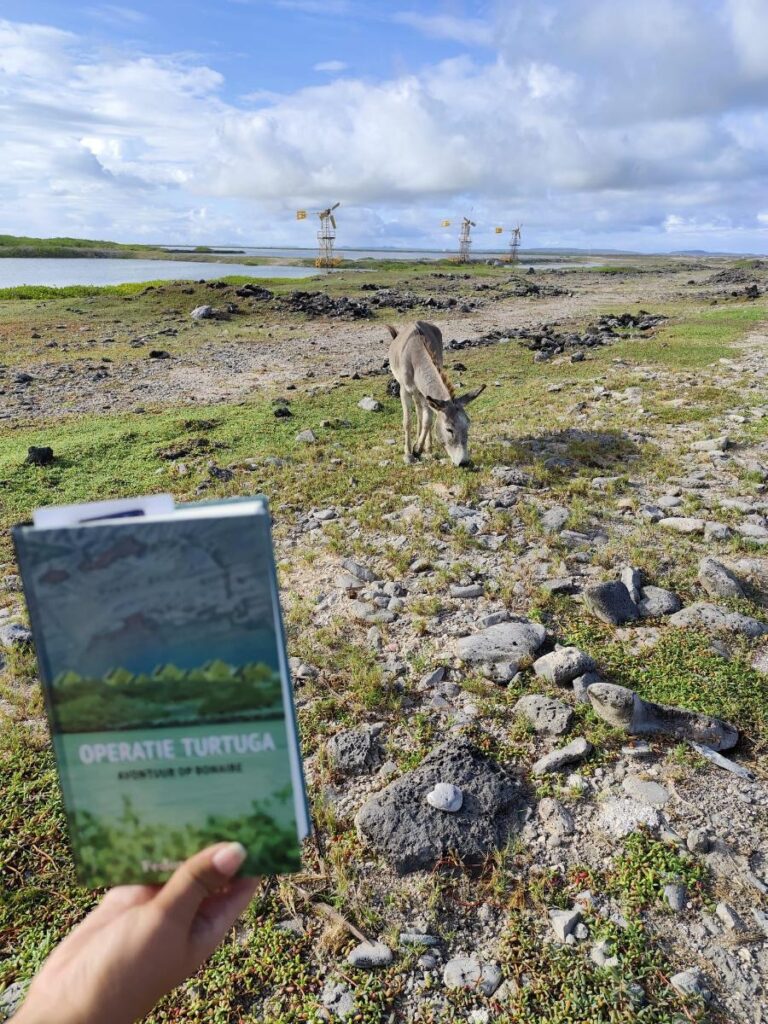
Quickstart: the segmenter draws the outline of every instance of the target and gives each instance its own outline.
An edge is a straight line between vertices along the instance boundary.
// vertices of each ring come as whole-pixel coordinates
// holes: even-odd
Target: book
[[[169,495],[38,510],[31,523],[14,527],[13,536],[27,601],[73,854],[80,880],[90,887],[163,882],[186,857],[217,841],[241,841],[247,852],[243,875],[282,874],[299,870],[301,841],[311,830],[277,585],[268,504],[263,497],[176,506]]]

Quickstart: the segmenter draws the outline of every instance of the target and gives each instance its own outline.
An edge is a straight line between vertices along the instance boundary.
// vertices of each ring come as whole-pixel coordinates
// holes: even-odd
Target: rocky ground
[[[453,379],[491,384],[472,412],[473,472],[459,473],[438,459],[402,466],[398,400],[387,394],[381,319],[336,320],[326,303],[296,326],[280,297],[239,299],[274,305],[273,340],[265,347],[207,334],[164,359],[121,358],[99,383],[84,387],[84,366],[32,358],[5,371],[33,377],[0,395],[9,416],[27,418],[0,468],[17,510],[67,486],[67,465],[97,457],[76,434],[96,427],[96,416],[67,425],[79,411],[127,411],[139,403],[185,405],[250,396],[262,424],[243,439],[240,426],[254,410],[221,404],[169,436],[161,416],[129,472],[99,468],[117,490],[168,487],[180,494],[267,492],[272,498],[290,650],[316,830],[300,878],[265,882],[254,908],[216,964],[179,992],[153,1020],[204,1021],[208,1005],[231,1021],[647,1021],[768,1022],[768,712],[768,422],[765,272],[760,266],[671,267],[655,273],[541,275],[541,283],[567,294],[519,294],[489,299],[486,279],[437,280],[460,291],[455,306],[415,308],[463,348],[447,360]],[[7,662],[1,706],[19,751],[45,749],[17,577],[9,558],[0,630]],[[5,1005],[12,1008],[34,963],[35,928],[25,923],[4,949]],[[45,889],[45,854],[61,837],[41,827],[40,855],[24,854],[27,875]],[[19,469],[25,444],[47,441],[54,451],[49,468]],[[179,333],[214,330],[189,310],[174,314]],[[296,389],[274,405],[258,397],[278,384]],[[424,288],[422,280],[395,284],[398,298]],[[242,313],[214,325],[232,332]],[[224,289],[210,305],[224,310]],[[16,822],[18,842],[32,839]]]

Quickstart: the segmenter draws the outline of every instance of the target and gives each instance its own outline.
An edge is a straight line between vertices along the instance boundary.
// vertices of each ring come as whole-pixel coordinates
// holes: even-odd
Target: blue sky
[[[478,245],[494,243],[493,226],[524,222],[524,244],[667,250],[686,248],[765,252],[768,245],[768,0],[517,0],[398,2],[363,0],[237,0],[104,3],[4,0],[0,9],[0,184],[1,232],[195,243],[304,244],[312,239],[313,224],[294,221],[295,208],[341,200],[339,241],[351,245],[450,246],[455,230],[442,231],[439,220],[472,211]]]

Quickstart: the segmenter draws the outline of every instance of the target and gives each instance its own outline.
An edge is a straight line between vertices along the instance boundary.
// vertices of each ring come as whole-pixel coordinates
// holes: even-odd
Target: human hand
[[[234,877],[247,853],[240,843],[219,843],[184,861],[164,886],[120,886],[109,891],[98,906],[53,951],[33,981],[23,1005],[14,1018],[14,1024],[129,1024],[144,1017],[161,997],[182,982],[209,957],[253,896],[258,881]]]

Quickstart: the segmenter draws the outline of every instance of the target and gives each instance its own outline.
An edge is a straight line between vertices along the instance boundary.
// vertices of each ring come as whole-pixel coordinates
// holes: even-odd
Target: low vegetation
[[[1,555],[6,581],[15,575],[8,529],[40,505],[171,490],[179,501],[264,492],[272,503],[291,654],[317,667],[319,678],[301,680],[299,717],[306,755],[317,755],[324,785],[312,794],[318,838],[309,848],[300,884],[267,878],[242,922],[202,972],[161,1004],[147,1024],[228,1024],[233,1021],[290,1024],[321,1021],[324,985],[337,980],[355,988],[356,1022],[378,1024],[397,1019],[418,953],[401,950],[393,966],[367,975],[347,967],[343,956],[355,941],[343,926],[334,928],[311,905],[323,903],[354,923],[397,941],[396,922],[422,911],[446,922],[442,937],[449,945],[458,917],[471,918],[482,901],[507,918],[498,956],[512,995],[502,1006],[471,992],[452,992],[441,1010],[430,1010],[434,981],[425,983],[420,1024],[467,1020],[470,1011],[485,1007],[499,1024],[678,1024],[679,1020],[725,1022],[722,1012],[679,999],[668,979],[680,965],[673,943],[663,947],[650,923],[666,911],[660,895],[671,879],[684,881],[697,907],[709,901],[711,881],[698,862],[642,830],[618,843],[610,867],[539,875],[526,849],[513,846],[474,874],[453,863],[381,895],[370,880],[370,857],[351,824],[323,795],[336,781],[322,754],[326,737],[341,727],[386,720],[395,737],[386,753],[402,771],[415,767],[440,737],[433,713],[414,686],[420,676],[446,661],[436,639],[451,583],[471,576],[475,557],[486,552],[472,531],[454,526],[449,507],[480,502],[499,463],[520,469],[533,484],[517,504],[494,510],[495,530],[520,532],[526,543],[503,545],[498,556],[511,582],[493,580],[491,595],[512,612],[541,620],[561,640],[592,654],[605,676],[651,700],[686,706],[733,720],[744,733],[740,754],[755,768],[768,746],[768,683],[750,664],[751,649],[737,641],[729,661],[714,653],[706,631],[665,629],[656,645],[638,655],[630,638],[588,619],[570,597],[543,589],[521,573],[521,549],[547,544],[552,576],[560,576],[570,548],[543,530],[535,487],[570,510],[569,529],[594,529],[609,519],[616,526],[604,544],[587,553],[612,579],[618,565],[641,563],[652,580],[697,599],[695,540],[662,534],[638,517],[637,480],[658,490],[687,470],[680,454],[692,439],[709,436],[711,419],[734,413],[743,444],[765,442],[768,419],[751,414],[766,402],[763,392],[721,379],[721,361],[736,357],[741,341],[768,321],[768,302],[664,298],[648,307],[671,318],[648,338],[633,336],[590,351],[584,362],[541,363],[515,342],[448,353],[450,376],[489,387],[472,409],[472,471],[458,472],[435,460],[405,468],[400,459],[401,413],[384,374],[338,382],[331,369],[290,391],[290,417],[276,418],[272,399],[289,393],[275,384],[240,400],[171,407],[151,403],[131,411],[60,414],[7,423],[0,435]],[[95,901],[74,879],[32,656],[15,651],[0,670],[3,876],[8,896],[0,908],[0,986],[29,978],[52,946]],[[212,297],[206,286],[158,284],[85,291],[0,292],[0,359],[9,370],[47,361],[135,361],[130,334]],[[332,562],[341,555],[375,559],[394,583],[417,557],[435,562],[437,570],[414,600],[413,643],[397,654],[409,665],[406,677],[393,680],[384,661],[341,613],[316,627],[316,595],[329,592]],[[489,727],[476,733],[489,754],[508,766],[530,753],[534,738],[510,713],[520,692],[547,688],[529,674],[506,689],[470,672],[460,679]],[[540,921],[548,906],[567,906],[590,887],[622,905],[627,927],[584,910],[592,939],[608,942],[620,966],[598,969],[583,945],[573,948],[542,942]],[[230,336],[216,323],[162,340],[174,357],[185,358],[216,338],[256,347],[271,334],[294,340],[316,329],[305,316],[275,312],[254,314]],[[343,270],[316,287],[361,299],[366,281],[425,290],[445,268],[378,262],[373,273]],[[583,705],[574,705],[579,730],[599,748],[579,770],[589,779],[627,742]],[[30,335],[81,322],[83,309],[89,313],[89,331],[81,343],[68,327],[60,336],[79,348],[42,350]],[[313,544],[298,528],[313,510],[342,507],[345,520],[323,526],[324,545]],[[147,700],[166,676],[137,680],[119,675],[112,681],[119,700]],[[460,296],[510,270],[481,266],[451,284]],[[540,791],[576,808],[581,797],[558,780],[541,782]],[[29,446],[52,445],[56,458],[45,468],[24,462]],[[734,535],[723,550],[746,558],[760,553],[749,540]],[[763,597],[753,594],[732,604],[742,612],[764,618]],[[620,296],[583,315],[562,315],[576,327],[623,302]],[[19,605],[14,581],[0,592],[0,607]],[[380,413],[364,412],[357,404],[367,394],[383,403]],[[744,471],[743,491],[756,496],[762,481]],[[630,269],[611,265],[592,275],[618,277]],[[304,922],[297,934],[277,924],[297,916]],[[297,286],[293,281],[269,282],[277,296]],[[316,431],[316,444],[296,440],[305,428]],[[98,726],[98,708],[75,720]],[[391,518],[418,505],[407,525]],[[108,331],[117,316],[128,324],[116,335]],[[377,309],[375,320],[405,318]],[[137,823],[130,842],[144,841]],[[620,398],[603,401],[600,387]],[[105,840],[96,829],[93,850]],[[76,698],[80,680],[68,679]]]

